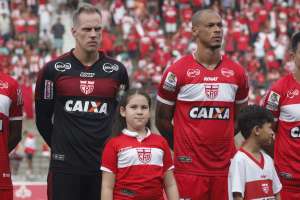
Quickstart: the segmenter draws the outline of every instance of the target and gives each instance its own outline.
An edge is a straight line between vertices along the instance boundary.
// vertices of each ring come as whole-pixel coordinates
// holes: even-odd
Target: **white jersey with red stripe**
[[[10,121],[15,120],[22,120],[22,109],[23,103],[21,91],[18,85],[17,81],[7,75],[0,72],[0,188],[12,188],[10,169],[9,164],[9,160],[8,153],[9,155],[8,145],[9,129],[9,125]]]
[[[140,138],[136,132],[132,132],[124,128],[123,134],[110,140],[106,145],[103,153],[101,170],[104,171],[114,173],[116,178],[114,189],[114,199],[118,200],[137,199],[158,200],[163,199],[163,178],[167,170],[171,170],[174,168],[171,156],[171,153],[166,140],[162,136],[148,132],[146,137]]]
[[[248,81],[244,70],[241,66],[224,56],[214,70],[209,70],[196,61],[193,55],[187,55],[176,62],[167,69],[163,76],[158,92],[157,100],[165,104],[171,105],[175,105],[174,118],[174,151],[175,173],[196,174],[218,176],[227,176],[230,159],[235,154],[234,135],[234,108],[236,103],[243,103],[248,101]]]
[[[271,111],[275,117],[277,121],[277,127],[278,125],[274,147],[274,157],[275,165],[278,170],[279,175],[288,180],[297,180],[300,182],[300,116],[300,84],[294,79],[293,74],[289,74],[276,81],[272,86],[266,95],[263,103],[265,107]]]
[[[241,148],[235,155],[231,162],[229,170],[228,181],[228,188],[229,200],[233,200],[233,192],[241,193],[244,200],[256,199],[255,200],[275,199],[274,195],[281,191],[282,186],[279,179],[277,174],[273,163],[272,158],[263,152],[261,152],[261,160],[259,161],[254,158],[250,153]]]

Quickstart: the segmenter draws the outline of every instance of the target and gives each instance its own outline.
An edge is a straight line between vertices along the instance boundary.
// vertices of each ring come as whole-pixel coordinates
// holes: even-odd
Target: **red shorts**
[[[180,198],[184,200],[227,200],[228,198],[228,177],[204,176],[197,175],[181,174],[175,173],[175,176],[177,183]]]
[[[3,200],[13,200],[13,189],[0,189],[0,199]]]

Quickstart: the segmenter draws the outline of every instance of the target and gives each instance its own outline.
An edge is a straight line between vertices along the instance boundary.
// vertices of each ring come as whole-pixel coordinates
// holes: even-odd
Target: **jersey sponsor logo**
[[[80,88],[81,92],[87,95],[92,93],[94,89],[94,85],[95,81],[84,81],[80,80]]]
[[[11,176],[11,174],[9,173],[4,173],[6,172],[2,173],[2,177],[5,178],[10,178]]]
[[[200,69],[188,69],[187,72],[187,76],[193,78],[200,75]]]
[[[168,72],[168,73],[164,82],[163,87],[165,90],[173,92],[175,91],[177,83],[177,78],[175,74],[171,72]]]
[[[55,66],[54,66],[57,71],[63,72],[67,70],[71,69],[71,64],[70,63],[66,63],[59,62],[55,63]]]
[[[299,90],[297,89],[291,89],[293,90],[289,90],[287,93],[287,97],[289,98],[293,98],[298,95],[299,95]]]
[[[205,93],[207,97],[208,98],[212,100],[216,98],[218,96],[219,86],[220,85],[211,85],[205,84]]]
[[[296,127],[292,128],[290,133],[292,138],[300,138],[300,127]]]
[[[218,77],[204,77],[204,79],[202,80],[207,81],[217,81],[218,79]]]
[[[269,190],[269,186],[268,183],[263,183],[261,184],[262,190],[265,194],[268,194],[270,189]]]
[[[233,70],[226,68],[222,68],[221,70],[221,74],[226,77],[228,78],[234,76],[235,74]]]
[[[127,189],[121,189],[120,192],[121,193],[128,196],[134,196],[135,194],[135,192],[131,190]]]
[[[193,119],[200,119],[217,120],[229,120],[230,116],[230,111],[228,107],[192,107],[189,113],[189,116]]]
[[[95,76],[95,73],[85,72],[81,72],[80,75],[80,77],[89,78],[91,78]]]
[[[150,162],[151,160],[152,155],[151,152],[151,148],[137,148],[136,150],[138,154],[138,158],[141,162],[145,164]]]
[[[65,159],[65,155],[63,154],[57,154],[53,153],[52,156],[52,160],[64,161]]]
[[[107,114],[108,105],[107,103],[103,103],[99,101],[87,101],[75,100],[77,101],[72,100],[68,100],[65,104],[65,110],[68,112],[79,112],[94,113]]]
[[[0,89],[8,89],[8,82],[0,80]]]
[[[117,64],[105,63],[103,65],[103,70],[108,73],[112,73],[114,71],[118,71],[119,70],[119,66]]]
[[[289,180],[293,179],[293,177],[290,173],[286,172],[279,172],[279,176],[283,177],[284,179]]]
[[[179,162],[186,163],[191,163],[192,162],[192,158],[188,156],[178,156],[177,159]]]
[[[53,89],[53,81],[47,80],[45,80],[44,95],[44,99],[51,100],[53,99],[53,92],[54,94]]]
[[[21,88],[18,88],[17,91],[17,104],[18,106],[23,105],[23,99],[22,92]]]
[[[279,103],[280,97],[281,96],[277,93],[273,91],[271,91],[267,101],[266,108],[272,111],[274,111],[278,110]]]

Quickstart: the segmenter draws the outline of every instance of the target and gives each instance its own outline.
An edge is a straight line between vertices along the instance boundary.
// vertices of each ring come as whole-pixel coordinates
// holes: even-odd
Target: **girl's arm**
[[[280,193],[276,193],[278,194],[275,194],[275,199],[277,200],[281,200]]]
[[[101,199],[106,200],[113,200],[113,191],[115,183],[115,174],[110,172],[107,172],[103,171],[102,174],[102,182],[101,195]]]
[[[173,172],[172,170],[168,170],[165,174],[164,179],[165,190],[168,200],[179,200],[179,195],[176,182],[174,176]]]

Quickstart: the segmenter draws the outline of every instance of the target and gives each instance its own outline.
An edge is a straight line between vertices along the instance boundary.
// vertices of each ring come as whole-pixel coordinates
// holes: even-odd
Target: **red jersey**
[[[22,120],[22,108],[23,102],[20,88],[19,87],[17,81],[5,74],[0,73],[0,189],[7,188],[12,188],[11,176],[10,171],[8,154],[9,154],[8,146],[9,126],[9,122],[12,120]]]
[[[204,175],[223,176],[227,175],[230,160],[235,152],[234,137],[234,107],[236,103],[242,103],[247,102],[248,96],[248,81],[244,70],[241,66],[224,56],[218,65],[214,70],[209,70],[195,60],[191,54],[182,58],[169,67],[163,76],[158,92],[158,101],[170,105],[176,105],[174,113],[174,151],[175,173],[184,173]]]
[[[274,147],[274,156],[275,166],[277,167],[279,175],[287,179],[288,180],[292,179],[300,181],[300,153],[299,155],[300,147],[300,84],[294,79],[293,74],[288,74],[280,79],[272,85],[271,89],[268,92],[264,100],[264,106],[272,112],[276,120],[277,118],[278,127]]]
[[[145,138],[139,138],[138,134],[125,129],[121,135],[110,140],[106,145],[103,153],[101,170],[114,173],[116,178],[114,189],[114,200],[137,200],[141,199],[154,200],[163,200],[163,179],[166,171],[173,169],[173,165],[170,150],[166,141],[162,136],[150,133],[150,129]]]

